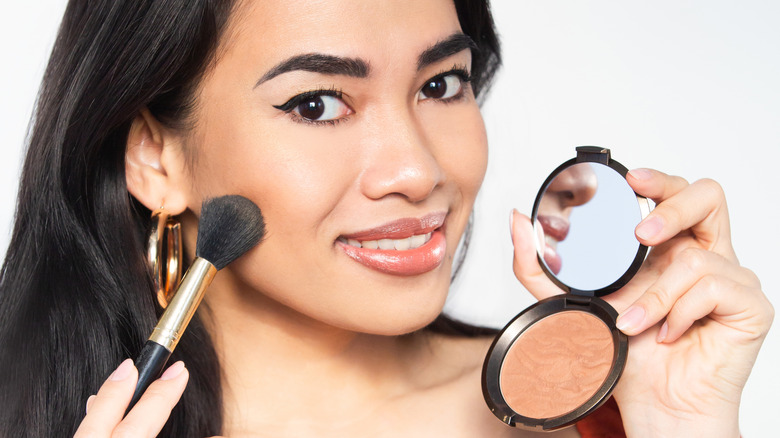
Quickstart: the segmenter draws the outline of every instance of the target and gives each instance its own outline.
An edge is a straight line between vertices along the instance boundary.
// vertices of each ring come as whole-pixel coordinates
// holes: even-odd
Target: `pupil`
[[[434,98],[440,98],[445,95],[447,87],[445,82],[443,78],[439,78],[431,81],[427,84],[424,93],[427,97]]]
[[[320,97],[314,97],[298,105],[298,110],[300,115],[304,118],[312,120],[316,120],[320,118],[323,114],[325,109],[324,107],[324,103]]]

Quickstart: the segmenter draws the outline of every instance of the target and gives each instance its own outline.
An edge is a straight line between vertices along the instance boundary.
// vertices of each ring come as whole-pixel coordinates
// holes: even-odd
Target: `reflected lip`
[[[550,237],[559,242],[564,240],[568,234],[569,230],[569,223],[566,219],[556,216],[552,216],[538,215],[537,218],[543,229],[546,237]]]
[[[402,276],[410,276],[422,274],[433,270],[443,263],[446,253],[445,224],[446,212],[437,212],[418,218],[404,218],[391,221],[377,227],[341,236],[336,240],[336,245],[351,259],[373,270],[388,274]],[[399,240],[431,233],[429,238],[426,242],[417,248],[407,249],[375,249],[350,245],[346,240],[369,241],[375,241],[385,239],[395,239]]]
[[[549,269],[556,275],[560,273],[562,265],[562,261],[560,255],[553,248],[548,245],[545,245],[543,254],[543,258]]]
[[[545,262],[549,268],[555,275],[559,274],[562,266],[562,261],[560,256],[557,252],[557,242],[561,242],[567,237],[569,230],[569,222],[564,218],[557,216],[543,216],[537,215],[537,220],[541,225],[544,232],[545,238],[543,250],[543,257]]]

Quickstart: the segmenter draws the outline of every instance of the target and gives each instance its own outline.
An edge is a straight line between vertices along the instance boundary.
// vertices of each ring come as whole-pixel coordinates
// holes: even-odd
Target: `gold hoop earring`
[[[151,229],[148,241],[147,256],[147,262],[151,271],[157,299],[162,307],[166,308],[181,279],[181,264],[182,253],[181,226],[179,221],[172,217],[162,207],[152,212],[151,221]]]

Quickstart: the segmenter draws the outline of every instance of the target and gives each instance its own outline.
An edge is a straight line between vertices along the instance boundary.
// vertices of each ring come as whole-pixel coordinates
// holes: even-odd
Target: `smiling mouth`
[[[544,240],[546,245],[554,249],[556,249],[559,242],[559,241],[555,239],[548,235],[545,235]]]
[[[361,241],[354,239],[347,239],[343,237],[339,237],[339,241],[353,247],[360,248],[375,249],[404,251],[412,249],[417,249],[432,239],[433,232],[427,232],[429,233],[413,235],[410,237],[402,239],[390,239],[368,240]]]
[[[558,242],[565,240],[568,234],[570,226],[568,220],[561,217],[549,215],[538,215],[537,219],[540,223],[545,233],[545,237],[557,243]]]
[[[445,257],[446,252],[445,225],[446,211],[427,215],[421,218],[404,218],[389,222],[381,226],[353,234],[340,236],[336,241],[338,245],[349,258],[370,269],[388,274],[403,276],[419,275],[430,271],[441,265]]]
[[[557,245],[567,237],[569,230],[569,224],[568,220],[556,216],[538,215],[537,219],[541,225],[544,232],[544,241],[545,245],[542,250],[544,261],[552,272],[556,275],[560,273],[562,266],[562,260],[557,251]]]

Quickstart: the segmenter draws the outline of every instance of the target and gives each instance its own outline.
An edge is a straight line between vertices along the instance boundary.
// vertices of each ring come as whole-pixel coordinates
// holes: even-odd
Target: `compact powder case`
[[[625,179],[627,169],[611,158],[610,149],[592,146],[576,147],[577,157],[562,164],[548,177],[536,198],[532,213],[539,262],[544,272],[566,293],[542,300],[521,312],[500,331],[489,350],[483,367],[482,384],[484,397],[493,414],[510,426],[534,430],[553,431],[573,424],[593,412],[608,399],[624,369],[628,352],[628,337],[616,328],[617,311],[601,297],[620,289],[636,274],[647,253],[647,247],[638,243],[633,230],[651,210],[647,199],[634,193]]]

